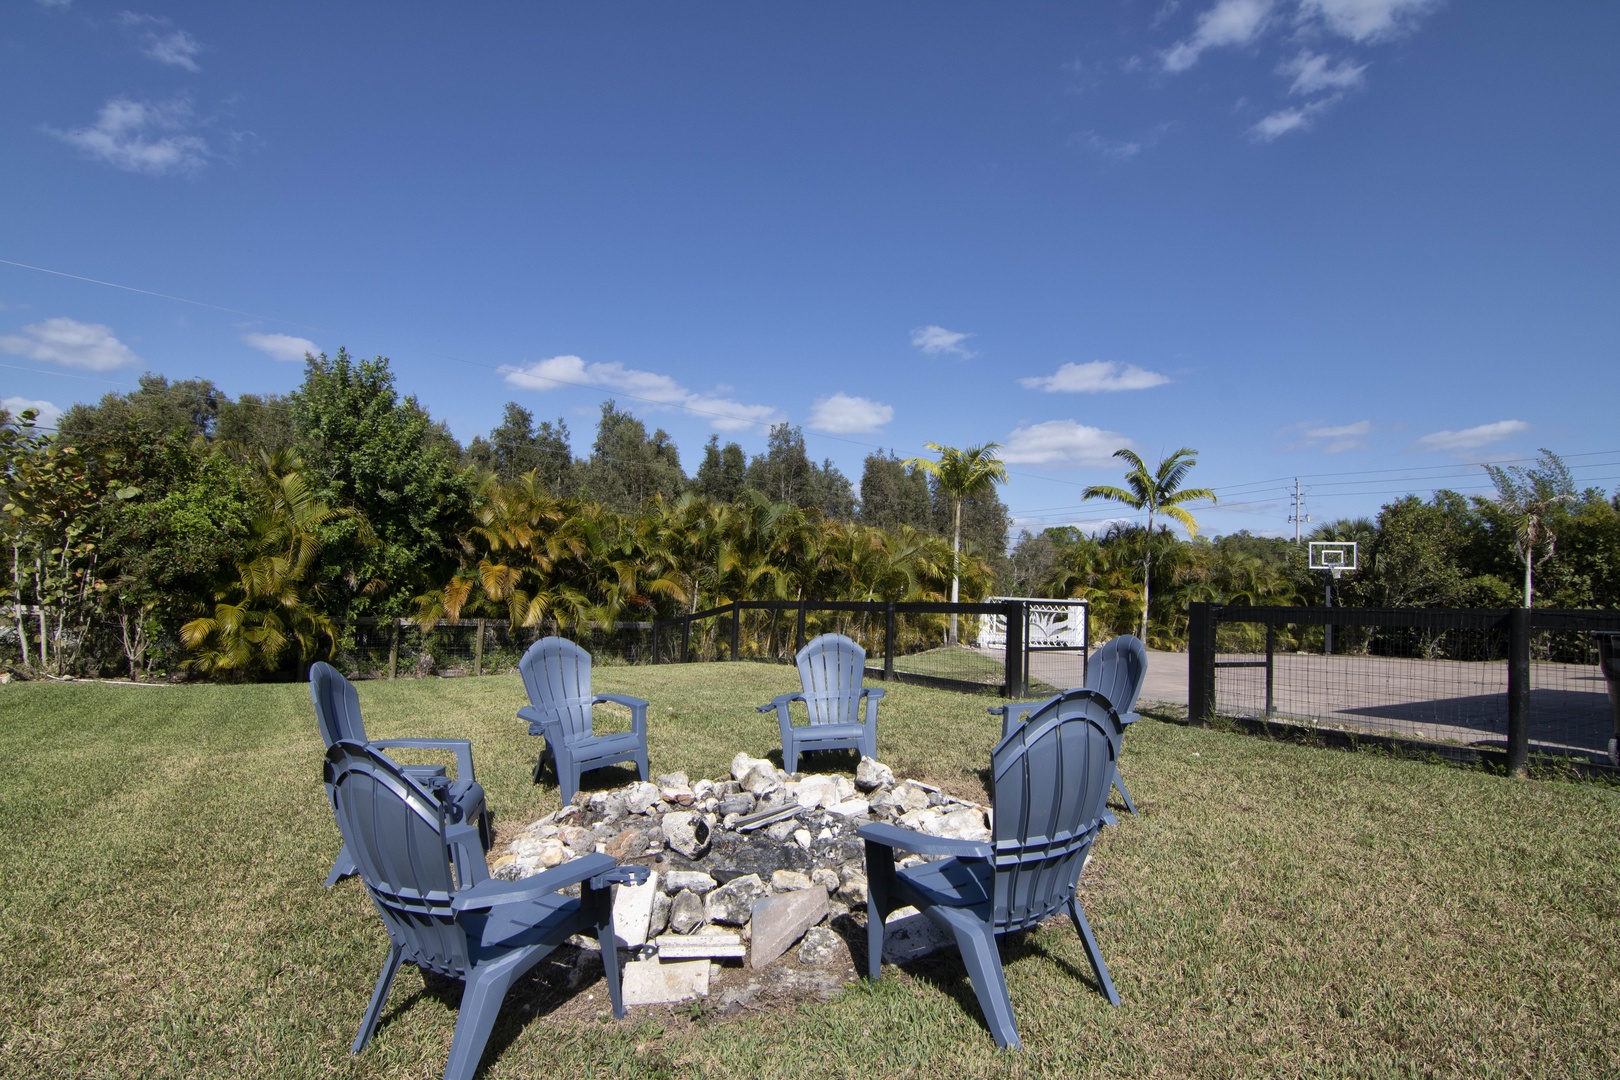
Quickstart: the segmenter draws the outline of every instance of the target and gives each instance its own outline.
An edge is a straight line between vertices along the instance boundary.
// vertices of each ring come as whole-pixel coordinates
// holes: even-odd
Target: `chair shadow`
[[[843,772],[853,775],[859,763],[861,755],[859,750],[850,748],[799,750],[799,774]],[[778,768],[785,770],[785,761],[782,750],[778,747],[767,752],[764,757]],[[807,768],[813,763],[815,768]]]
[[[952,998],[965,1013],[973,1017],[987,1034],[992,1034],[986,1021],[975,989],[960,954],[954,947],[946,946],[935,952],[895,965],[909,976],[929,984]],[[1082,968],[1037,941],[1029,930],[1002,935],[998,940],[1003,967],[1031,957],[1054,963],[1081,984],[1106,998],[1103,988],[1088,965]],[[857,971],[864,979],[868,961],[867,926],[852,913],[833,919],[830,926],[846,943]]]
[[[563,945],[556,949],[514,984],[501,1004],[495,1025],[486,1044],[476,1075],[483,1075],[486,1066],[499,1058],[517,1039],[528,1024],[551,1015],[565,1004],[605,980],[599,952]],[[438,1001],[458,1019],[466,984],[461,980],[421,970],[422,986],[385,1012],[378,1024],[378,1034],[426,998]],[[606,985],[601,989],[605,1001]]]

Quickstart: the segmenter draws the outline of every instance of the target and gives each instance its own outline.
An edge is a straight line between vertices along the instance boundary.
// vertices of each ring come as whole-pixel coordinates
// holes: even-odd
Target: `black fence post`
[[[1509,774],[1522,777],[1527,773],[1529,751],[1530,647],[1530,609],[1518,607],[1509,613],[1509,642],[1507,723],[1508,727],[1507,766]]]
[[[1193,725],[1201,726],[1214,716],[1215,709],[1215,606],[1207,602],[1191,602],[1189,606],[1188,665],[1188,718]]]
[[[895,602],[887,602],[885,613],[885,624],[883,681],[893,681],[894,677],[895,644],[896,636],[896,615]]]
[[[731,635],[731,660],[736,661],[740,659],[740,628],[742,608],[740,600],[733,603]]]
[[[683,619],[681,633],[681,651],[677,662],[682,663],[688,662],[690,654],[690,638],[692,622],[691,616]]]
[[[805,640],[806,612],[806,602],[802,596],[798,603],[794,651],[795,655],[804,648]]]
[[[1027,694],[1027,682],[1024,667],[1025,654],[1024,641],[1024,604],[1017,602],[1009,602],[1004,605],[1004,616],[1006,628],[1004,650],[1004,670],[1005,678],[1004,695],[1009,698],[1021,698]]]
[[[1276,625],[1268,623],[1266,629],[1265,711],[1268,718],[1275,713],[1274,697],[1274,668],[1276,637]]]
[[[660,653],[659,620],[654,619],[652,623],[652,634],[651,663],[655,665],[660,663]]]

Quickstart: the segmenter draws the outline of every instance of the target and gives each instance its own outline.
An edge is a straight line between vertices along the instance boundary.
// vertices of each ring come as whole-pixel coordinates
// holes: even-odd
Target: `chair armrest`
[[[463,739],[408,739],[374,740],[369,743],[370,746],[386,749],[396,747],[418,749],[448,750],[454,753],[457,763],[457,780],[475,780],[474,774],[470,741]]]
[[[451,906],[454,911],[485,910],[507,905],[524,904],[547,898],[572,885],[579,884],[612,872],[620,868],[616,860],[606,854],[592,853],[571,860],[557,867],[514,881],[488,879],[469,889],[459,891],[452,899]]]
[[[886,688],[872,687],[862,687],[862,697],[868,696],[874,700],[881,699],[886,693]]]
[[[633,732],[644,740],[646,735],[646,714],[649,702],[627,695],[604,693],[593,696],[593,704],[614,703],[630,708]]]
[[[756,712],[767,713],[773,710],[784,710],[793,701],[806,701],[803,692],[779,695],[770,702],[756,707]]]
[[[1127,713],[1118,713],[1121,724],[1127,726],[1134,723],[1140,719],[1140,715],[1134,711]]]
[[[953,856],[972,859],[989,859],[993,854],[993,846],[988,843],[932,836],[913,830],[885,823],[874,823],[859,827],[858,834],[867,842],[920,854]]]
[[[530,723],[530,735],[541,735],[550,743],[561,743],[563,739],[560,720],[553,714],[549,714],[533,706],[526,706],[518,709],[518,717]]]

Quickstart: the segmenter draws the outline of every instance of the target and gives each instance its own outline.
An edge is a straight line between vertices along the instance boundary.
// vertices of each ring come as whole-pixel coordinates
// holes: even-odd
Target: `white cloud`
[[[1417,444],[1425,449],[1447,451],[1467,451],[1477,449],[1511,436],[1531,430],[1529,424],[1519,420],[1503,420],[1457,431],[1440,431],[1421,437]]]
[[[564,386],[581,386],[619,392],[658,406],[683,409],[707,415],[713,427],[721,431],[737,431],[779,420],[780,414],[774,407],[741,403],[716,394],[693,392],[666,375],[624,367],[618,363],[587,363],[577,356],[562,355],[521,367],[505,366],[501,368],[507,383],[522,388],[545,391]]]
[[[1142,140],[1126,141],[1106,139],[1093,131],[1087,131],[1073,141],[1091,151],[1105,157],[1121,161],[1129,160],[1139,154],[1150,142]]]
[[[861,397],[838,393],[815,401],[808,420],[808,426],[826,432],[841,434],[874,432],[893,419],[894,411],[892,406]]]
[[[927,355],[937,355],[943,353],[949,353],[965,358],[971,358],[976,354],[963,347],[962,342],[973,335],[968,333],[952,331],[936,325],[929,325],[913,329],[911,333],[911,344]]]
[[[1273,0],[1220,0],[1200,16],[1193,34],[1160,55],[1164,70],[1172,72],[1184,71],[1193,66],[1204,51],[1212,47],[1241,46],[1255,40],[1264,29],[1273,6]]]
[[[1170,382],[1167,376],[1118,361],[1095,361],[1083,364],[1065,363],[1051,376],[1021,378],[1018,383],[1025,388],[1042,390],[1046,392],[1107,392],[1146,389]]]
[[[0,351],[32,360],[87,370],[105,371],[139,363],[141,359],[113,335],[109,327],[99,324],[81,323],[69,318],[57,317],[23,327],[23,335],[0,336]]]
[[[1048,421],[1015,429],[1006,439],[1000,457],[1007,464],[1055,465],[1065,467],[1109,465],[1114,451],[1129,444],[1124,435],[1084,425],[1071,419]]]
[[[18,396],[0,399],[0,406],[9,411],[15,419],[25,409],[33,408],[39,412],[35,422],[37,427],[46,428],[54,428],[63,410],[49,401],[28,399]]]
[[[1289,90],[1291,94],[1311,95],[1325,91],[1341,92],[1357,88],[1363,83],[1366,64],[1357,65],[1346,59],[1334,66],[1329,66],[1330,58],[1325,54],[1315,54],[1302,50],[1295,58],[1282,64],[1278,73],[1295,77]]]
[[[316,344],[308,339],[282,334],[247,333],[242,336],[242,340],[250,346],[268,355],[275,360],[285,362],[301,362],[307,354],[318,354],[322,351]]]
[[[1269,114],[1249,129],[1252,136],[1262,142],[1269,142],[1287,133],[1308,129],[1318,115],[1342,99],[1341,93],[1310,102],[1302,106],[1282,109]]]
[[[180,99],[167,102],[145,103],[115,97],[105,104],[91,127],[68,131],[46,128],[47,132],[105,162],[123,170],[151,175],[194,172],[205,164],[211,152],[205,139],[188,131],[196,121],[190,103]]]
[[[1304,430],[1304,438],[1310,443],[1329,453],[1336,453],[1358,448],[1363,445],[1365,437],[1372,432],[1373,426],[1370,421],[1364,420],[1345,425],[1311,428]]]
[[[1356,42],[1363,43],[1385,40],[1413,30],[1418,19],[1428,14],[1439,6],[1440,0],[1300,0],[1300,17],[1303,22],[1318,19],[1332,32]]]
[[[71,5],[72,0],[36,0],[41,6],[49,8],[66,8]]]
[[[159,62],[180,67],[193,72],[201,70],[194,59],[204,48],[186,31],[172,28],[170,19],[149,15],[143,15],[125,11],[119,16],[123,25],[138,32],[143,54]]]

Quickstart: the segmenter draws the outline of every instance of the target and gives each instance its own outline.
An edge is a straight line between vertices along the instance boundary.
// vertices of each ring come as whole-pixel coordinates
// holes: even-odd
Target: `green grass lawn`
[[[953,954],[824,1001],[718,1017],[698,1010],[638,1009],[621,1022],[515,990],[486,1056],[486,1077],[738,1075],[828,1077],[1039,1075],[1147,1077],[1352,1076],[1612,1076],[1620,1074],[1620,794],[1604,789],[1304,747],[1145,719],[1130,731],[1122,767],[1142,814],[1105,833],[1083,881],[1085,904],[1124,1004],[1112,1010],[1092,985],[1082,947],[1062,922],[1003,948],[1025,1052],[997,1053]],[[320,887],[340,843],[320,783],[321,749],[304,685],[151,687],[29,684],[0,687],[0,746],[9,774],[0,796],[0,1075],[11,1077],[259,1076],[432,1077],[443,1071],[456,997],[402,972],[375,1040],[359,1058],[347,1053],[387,946],[383,928],[356,881]],[[775,722],[752,707],[795,686],[789,668],[749,664],[601,668],[597,688],[647,697],[653,770],[720,777],[738,749],[760,756],[778,748]],[[500,824],[510,829],[558,806],[554,787],[529,780],[538,743],[513,716],[523,694],[515,674],[480,678],[360,684],[372,736],[466,736]],[[881,707],[880,753],[898,771],[983,799],[981,773],[997,729],[980,697],[893,684]],[[601,981],[580,989],[606,1010]]]

